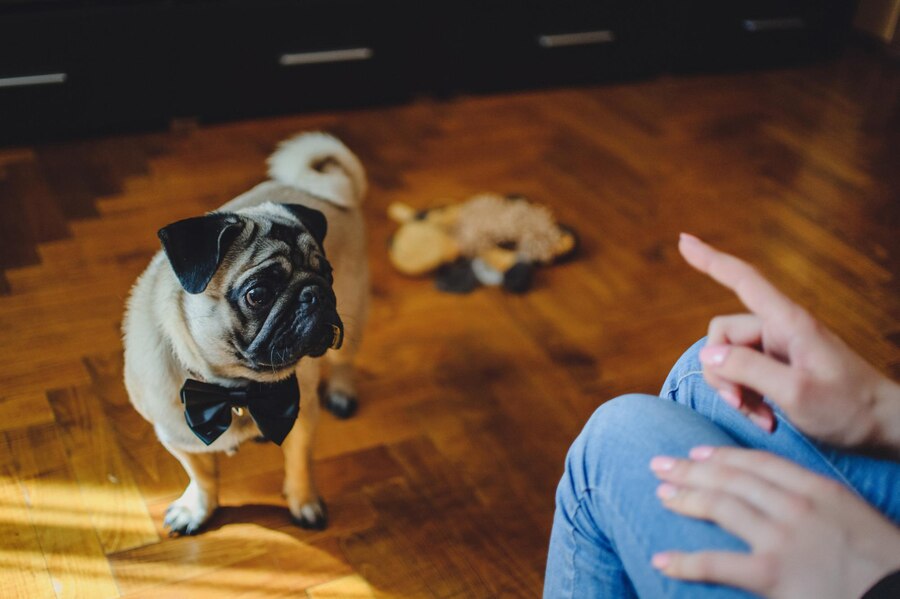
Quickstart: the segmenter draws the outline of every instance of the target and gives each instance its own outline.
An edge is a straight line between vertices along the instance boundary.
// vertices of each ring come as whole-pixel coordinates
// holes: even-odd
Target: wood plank
[[[0,596],[9,597],[47,598],[52,599],[56,597],[53,582],[33,524],[30,519],[31,508],[24,489],[14,475],[4,472],[0,476],[0,536],[4,543],[0,551]]]
[[[86,504],[92,506],[91,521],[105,553],[110,553],[154,542],[158,539],[156,529],[126,461],[122,455],[116,435],[102,410],[100,401],[90,387],[80,387],[51,392],[49,397],[71,465]]]
[[[0,433],[0,439],[4,451],[0,451],[0,463],[21,480],[55,472],[64,469],[69,463],[55,423],[44,424],[23,429],[16,429]]]
[[[120,349],[114,352],[85,356],[84,363],[92,382],[91,390],[102,406],[102,411],[109,423],[114,423],[114,431],[125,469],[130,472],[145,502],[149,504],[163,500],[167,502],[179,496],[189,481],[182,467],[160,443],[152,426],[132,407],[123,383],[123,357]]]
[[[111,562],[124,597],[155,597],[176,591],[190,597],[223,596],[261,596],[253,592],[265,589],[276,594],[300,593],[306,588],[350,573],[350,568],[327,551],[302,542],[286,532],[268,530],[253,524],[231,524],[196,537],[172,539],[111,556]]]
[[[98,599],[118,597],[119,592],[95,530],[94,521],[98,510],[106,509],[106,505],[94,503],[91,494],[79,493],[79,486],[71,472],[64,470],[21,481],[28,496],[31,520],[58,598],[94,597]]]
[[[11,364],[0,373],[0,383],[6,392],[12,395],[35,394],[66,386],[88,383],[90,379],[81,360],[44,354],[35,357],[27,362],[21,361]]]
[[[54,421],[54,416],[44,393],[34,392],[18,395],[0,397],[0,431],[6,431],[18,428],[25,428],[38,425],[49,424]]]

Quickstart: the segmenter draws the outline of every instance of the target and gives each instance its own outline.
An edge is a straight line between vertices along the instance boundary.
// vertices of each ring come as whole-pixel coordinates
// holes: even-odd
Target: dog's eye
[[[248,305],[255,308],[264,305],[270,301],[272,294],[270,288],[260,285],[254,287],[247,291],[245,298]]]

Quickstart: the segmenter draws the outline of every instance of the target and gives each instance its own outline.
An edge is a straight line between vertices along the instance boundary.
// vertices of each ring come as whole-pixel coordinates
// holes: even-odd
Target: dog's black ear
[[[285,208],[291,212],[306,228],[318,243],[322,248],[327,231],[327,220],[323,213],[317,210],[298,204],[280,204]]]
[[[197,294],[204,291],[224,258],[230,246],[243,229],[244,225],[240,218],[233,214],[223,213],[211,213],[204,216],[190,218],[173,223],[159,230],[158,234],[167,257],[181,285],[188,293]]]

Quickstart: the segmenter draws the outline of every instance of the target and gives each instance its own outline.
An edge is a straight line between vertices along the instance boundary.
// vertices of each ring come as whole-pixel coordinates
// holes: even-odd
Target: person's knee
[[[667,403],[660,398],[646,395],[633,394],[621,396],[606,402],[596,409],[572,444],[567,453],[564,472],[557,489],[557,506],[566,517],[572,517],[585,495],[598,486],[611,465],[607,461],[622,459],[622,452],[628,452],[629,437],[634,434],[644,434],[636,429],[641,429],[658,406]]]
[[[659,398],[651,395],[641,394],[626,394],[607,401],[597,408],[586,424],[581,435],[594,440],[609,439],[611,435],[616,435],[644,426],[648,417],[652,418],[660,404]]]
[[[603,404],[595,411],[571,446],[566,458],[564,474],[558,488],[557,501],[572,506],[589,490],[614,486],[621,480],[635,480],[637,471],[649,474],[649,460],[656,455],[686,455],[690,448],[699,444],[715,445],[732,444],[730,437],[703,415],[688,407],[657,396],[632,394],[618,397]]]
[[[567,475],[588,477],[603,470],[603,461],[607,459],[622,459],[624,453],[635,439],[643,439],[659,434],[671,419],[671,404],[655,396],[640,394],[628,394],[609,400],[596,409],[571,447],[567,456],[566,471]],[[591,480],[583,480],[582,484],[590,486]]]

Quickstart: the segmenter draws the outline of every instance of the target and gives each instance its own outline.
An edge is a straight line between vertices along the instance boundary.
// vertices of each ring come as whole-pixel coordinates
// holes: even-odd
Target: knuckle
[[[705,461],[708,463],[718,464],[723,463],[728,463],[742,452],[747,452],[747,449],[740,449],[726,445],[716,447],[714,453]]]
[[[719,521],[723,519],[727,519],[729,515],[733,513],[733,509],[735,505],[733,500],[725,494],[717,492],[710,492],[707,496],[704,507],[706,508],[705,513],[712,517],[714,520]]]
[[[684,576],[685,570],[685,556],[680,553],[676,552],[670,554],[669,559],[670,560],[667,569],[668,573],[675,576],[680,577]]]
[[[691,513],[695,515],[708,515],[713,506],[710,497],[711,493],[697,490],[691,490],[683,493],[682,503],[684,508]]]
[[[692,475],[692,464],[685,460],[677,460],[670,473],[670,480],[677,481],[683,481]]]
[[[714,572],[714,566],[713,561],[708,554],[698,554],[691,557],[688,561],[686,569],[692,578],[702,579],[709,579]]]
[[[801,518],[808,515],[814,510],[815,506],[814,502],[807,497],[799,496],[793,496],[787,500],[786,507],[788,514],[792,519]]]
[[[726,324],[726,317],[722,316],[714,316],[711,320],[708,327],[708,337],[715,342],[722,339],[722,331],[724,331]]]
[[[795,406],[805,403],[810,385],[810,378],[808,374],[801,370],[797,370],[789,381],[786,396],[786,400],[791,404]]]
[[[726,488],[731,488],[735,486],[735,484],[740,482],[743,476],[740,471],[728,466],[718,466],[713,469],[712,472],[713,479],[717,482],[719,486]]]
[[[749,460],[755,465],[760,468],[774,468],[782,459],[767,451],[759,450],[755,449],[747,452]]]
[[[771,547],[782,547],[792,539],[792,533],[787,526],[781,523],[772,523],[767,535]]]
[[[799,369],[795,377],[795,383],[796,389],[800,396],[806,396],[811,387],[814,383],[814,379],[811,373],[804,369]]]

